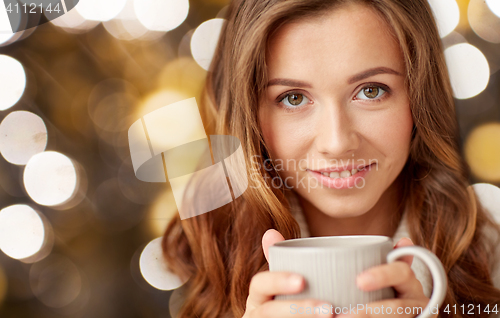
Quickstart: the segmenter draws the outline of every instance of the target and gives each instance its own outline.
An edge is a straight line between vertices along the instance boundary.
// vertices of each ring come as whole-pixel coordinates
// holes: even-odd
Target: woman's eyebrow
[[[266,86],[267,87],[275,85],[287,86],[294,87],[301,87],[312,88],[312,85],[308,83],[302,81],[290,79],[276,78],[271,80],[270,80]]]
[[[372,68],[364,71],[355,75],[354,75],[348,79],[348,84],[352,84],[354,83],[362,80],[369,77],[380,74],[391,74],[400,76],[404,75],[392,69],[387,67],[375,67],[377,68]]]
[[[404,76],[401,73],[387,67],[377,67],[375,68],[369,69],[355,75],[354,75],[348,79],[348,84],[352,84],[359,81],[372,76],[380,74],[391,74],[400,76]],[[277,78],[270,80],[266,86],[267,87],[275,85],[289,86],[292,87],[301,87],[312,88],[312,85],[306,82],[301,81],[297,80],[280,78]]]

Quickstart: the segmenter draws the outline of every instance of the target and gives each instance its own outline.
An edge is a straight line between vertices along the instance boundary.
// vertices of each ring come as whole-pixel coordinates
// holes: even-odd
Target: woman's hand
[[[332,317],[331,310],[331,305],[321,301],[315,300],[274,300],[274,296],[278,294],[293,294],[301,292],[305,286],[305,281],[303,277],[297,274],[285,272],[274,272],[267,271],[257,273],[251,280],[249,291],[249,295],[247,299],[246,308],[243,318],[262,318],[271,317],[275,318],[294,317],[300,316],[299,309],[321,307],[316,312],[320,311],[323,314],[315,315],[307,315],[307,317]],[[284,240],[283,236],[276,230],[268,230],[263,236],[262,241],[262,245],[266,259],[269,260],[268,255],[269,246]]]
[[[345,315],[337,315],[338,318],[356,317],[360,318],[403,317],[415,317],[421,313],[427,305],[430,300],[424,294],[422,285],[417,279],[411,267],[413,256],[408,256],[392,263],[377,266],[365,271],[357,276],[357,282],[358,288],[366,291],[370,291],[388,287],[393,287],[397,293],[396,298],[379,301],[367,304],[364,309]],[[396,244],[395,248],[414,245],[409,238],[403,238]],[[421,309],[417,313],[417,308]]]

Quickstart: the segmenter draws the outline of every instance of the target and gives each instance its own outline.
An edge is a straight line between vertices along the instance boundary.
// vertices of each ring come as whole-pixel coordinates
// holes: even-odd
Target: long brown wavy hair
[[[468,183],[470,170],[463,158],[452,92],[442,46],[437,27],[427,0],[233,0],[230,4],[200,102],[200,107],[207,134],[233,135],[240,139],[246,159],[247,171],[252,172],[246,192],[232,203],[205,214],[180,221],[179,215],[170,222],[163,238],[164,255],[172,271],[182,277],[188,277],[186,299],[177,317],[243,317],[251,276],[268,268],[261,246],[262,235],[270,228],[276,229],[287,239],[300,237],[299,227],[292,215],[283,190],[272,186],[269,182],[278,172],[267,170],[253,158],[270,158],[259,127],[257,108],[267,80],[265,53],[270,36],[281,26],[295,19],[314,18],[347,3],[358,3],[371,7],[387,22],[400,45],[406,68],[406,84],[414,125],[409,158],[400,176],[403,180],[403,198],[413,242],[431,250],[439,257],[448,275],[449,288],[439,316],[465,317],[467,314],[442,311],[447,304],[492,306],[500,301],[500,291],[493,286],[490,273],[490,258],[494,247],[484,234],[487,227],[498,233],[498,228],[482,207]]]

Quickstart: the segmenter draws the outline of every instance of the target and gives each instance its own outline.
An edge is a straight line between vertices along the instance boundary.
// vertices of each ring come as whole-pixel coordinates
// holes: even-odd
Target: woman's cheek
[[[272,154],[275,159],[281,158],[282,160],[291,159],[299,160],[302,156],[307,154],[307,146],[311,137],[312,131],[311,126],[308,120],[295,114],[284,114],[283,109],[269,109],[261,112],[261,125],[264,139]]]
[[[374,113],[374,116],[366,116],[360,126],[363,130],[362,135],[366,142],[374,147],[388,159],[395,160],[401,159],[406,161],[409,151],[413,122],[410,110],[400,106],[401,107],[395,107],[393,111],[387,111]]]

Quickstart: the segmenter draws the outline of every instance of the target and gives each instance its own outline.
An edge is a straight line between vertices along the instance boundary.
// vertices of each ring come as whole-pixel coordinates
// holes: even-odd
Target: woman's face
[[[350,5],[334,10],[323,17],[290,23],[280,28],[270,40],[266,58],[267,62],[269,83],[259,105],[259,119],[264,138],[283,181],[323,213],[336,217],[360,216],[370,210],[394,181],[403,168],[408,157],[413,123],[404,81],[404,61],[397,42],[391,35],[389,26],[370,8],[358,5]],[[369,164],[373,165],[357,173],[352,168],[360,168]]]

